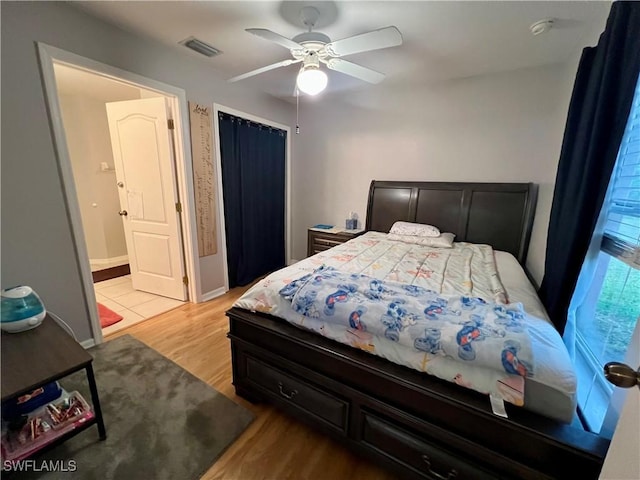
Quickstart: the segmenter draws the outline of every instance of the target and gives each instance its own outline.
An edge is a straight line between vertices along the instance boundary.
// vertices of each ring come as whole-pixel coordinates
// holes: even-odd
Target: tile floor
[[[103,334],[108,335],[146,319],[177,307],[185,303],[180,301],[132,289],[131,275],[124,276],[100,282],[94,284],[96,299],[101,304],[123,316],[123,320],[103,329]]]

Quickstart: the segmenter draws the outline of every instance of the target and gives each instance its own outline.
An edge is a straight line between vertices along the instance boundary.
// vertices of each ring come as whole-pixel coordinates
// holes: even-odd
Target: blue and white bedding
[[[448,356],[461,362],[509,374],[533,377],[533,354],[521,304],[503,305],[486,301],[478,297],[456,296],[446,296],[419,286],[379,280],[375,278],[359,274],[345,274],[332,267],[320,267],[313,272],[291,282],[280,290],[281,296],[291,302],[294,311],[308,317],[343,328],[346,332],[353,330],[364,332],[396,342],[405,347],[434,355]]]
[[[293,324],[392,361],[518,405],[523,405],[525,380],[561,393],[564,402],[561,412],[549,416],[570,422],[575,399],[575,379],[568,356],[560,338],[548,321],[536,295],[517,262],[511,255],[493,251],[488,246],[457,243],[450,249],[428,247],[389,240],[386,234],[370,232],[364,235],[269,275],[245,293],[233,306],[253,311],[261,311],[284,319]],[[305,281],[298,280],[324,266],[321,271],[337,271],[339,275],[358,278],[357,283],[336,278],[341,285],[358,284],[354,292],[347,288],[357,303],[333,302],[333,315],[324,313],[327,297],[338,290],[336,283],[316,295],[321,301],[314,314],[303,298],[313,287],[311,282],[301,294],[298,289]],[[422,297],[405,296],[401,305],[407,312],[401,320],[380,310],[388,308],[399,289],[408,293],[417,291]],[[503,287],[494,257],[501,258],[507,274],[518,280],[508,290]],[[431,311],[442,322],[439,345],[436,333],[430,336],[429,325],[434,320],[425,313],[429,299]],[[380,296],[374,307],[359,298]],[[291,306],[296,293],[299,297],[296,310]],[[451,322],[447,324],[442,313],[448,311]],[[524,307],[509,296],[523,299]],[[368,308],[366,313],[358,314],[358,307]],[[488,366],[484,363],[485,347],[487,347]],[[511,364],[512,370],[503,363],[503,352],[507,365]],[[386,294],[385,288],[395,292]],[[477,309],[468,309],[469,303]],[[382,319],[387,314],[386,324]]]

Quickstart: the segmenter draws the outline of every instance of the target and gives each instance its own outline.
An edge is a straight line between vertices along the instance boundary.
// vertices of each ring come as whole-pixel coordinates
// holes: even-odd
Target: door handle
[[[122,210],[117,213],[121,216],[127,216],[128,214],[128,212],[126,210]]]
[[[613,384],[622,388],[631,388],[636,385],[640,389],[640,367],[636,372],[629,366],[623,363],[617,362],[610,362],[604,365],[604,374],[606,379]]]

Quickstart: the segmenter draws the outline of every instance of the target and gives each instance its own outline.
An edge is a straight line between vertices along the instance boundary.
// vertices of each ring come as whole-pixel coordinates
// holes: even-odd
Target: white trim
[[[586,366],[594,376],[591,381],[596,381],[599,383],[599,387],[606,391],[609,396],[614,392],[614,386],[606,380],[602,366],[591,350],[585,338],[580,330],[576,330],[576,352],[580,354]]]
[[[183,208],[183,215],[181,224],[183,229],[183,243],[186,273],[189,279],[189,300],[194,303],[198,303],[202,301],[200,266],[198,251],[197,228],[195,213],[195,197],[193,181],[193,165],[191,155],[190,135],[184,132],[190,132],[188,104],[185,91],[181,89],[175,89],[180,92],[169,100],[176,125],[174,132],[176,143],[175,154],[177,177],[180,198]]]
[[[57,86],[53,69],[54,55],[57,59],[56,52],[46,45],[38,43],[38,48],[43,79],[45,99],[49,109],[53,134],[54,149],[57,156],[57,162],[62,184],[67,212],[71,224],[77,264],[80,271],[85,302],[85,309],[90,321],[92,336],[96,344],[102,343],[103,338],[92,281],[89,259],[83,232],[81,217],[66,140],[57,92]]]
[[[222,181],[221,154],[220,146],[219,123],[217,120],[219,110],[219,106],[214,103],[213,117],[216,161],[216,171],[215,173],[217,181],[218,201],[218,215],[220,226],[220,240],[223,269],[223,279],[225,292],[229,290],[228,267],[227,258],[226,235],[226,229],[224,211],[224,201]]]
[[[221,287],[210,292],[209,292],[202,295],[202,301],[205,302],[213,299],[223,295],[229,291],[225,287]]]
[[[128,262],[128,255],[122,255],[122,256],[106,258],[101,258],[97,259],[89,258],[90,264],[97,265],[113,264],[121,262]]]
[[[296,262],[290,258],[292,252],[291,243],[291,141],[291,128],[286,125],[241,111],[216,103],[214,103],[214,135],[216,139],[216,162],[219,197],[218,208],[221,227],[220,230],[221,234],[225,289],[229,290],[227,257],[223,191],[222,188],[222,174],[218,114],[220,111],[255,122],[267,125],[283,130],[287,132],[287,139],[285,165],[285,257],[287,266]]]
[[[84,349],[88,349],[94,347],[96,344],[97,343],[93,340],[95,339],[90,339],[80,342],[80,344]]]
[[[67,212],[71,226],[78,267],[80,272],[85,301],[85,308],[90,321],[94,344],[103,343],[103,336],[99,318],[89,261],[68,148],[62,120],[54,69],[54,63],[65,65],[123,83],[157,92],[168,98],[174,114],[176,142],[181,148],[176,148],[177,180],[180,200],[186,213],[182,223],[184,228],[182,242],[185,253],[185,270],[190,279],[188,290],[190,299],[196,302],[201,301],[199,259],[193,252],[197,250],[195,215],[193,211],[193,191],[191,153],[189,136],[182,133],[189,130],[189,120],[186,94],[184,90],[42,43],[37,43],[46,103],[48,107],[53,135],[53,139]]]

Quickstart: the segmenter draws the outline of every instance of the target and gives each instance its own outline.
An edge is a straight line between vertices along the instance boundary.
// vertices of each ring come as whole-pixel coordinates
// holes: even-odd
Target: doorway
[[[43,44],[38,44],[44,82],[70,221],[85,295],[85,300],[95,343],[101,342],[104,335],[180,305],[187,299],[199,300],[199,270],[194,252],[195,240],[192,207],[193,190],[189,141],[184,137],[189,128],[185,91]],[[148,165],[138,165],[138,175],[126,166],[118,171],[117,162],[126,163],[126,159],[113,154],[114,129],[109,127],[106,103],[119,105],[131,103],[148,107],[149,102],[165,110],[164,128],[171,160],[155,170],[163,169],[160,182]],[[163,232],[124,227],[135,219],[154,227],[167,223],[173,215],[179,248],[173,250],[171,259],[165,261],[162,254],[169,244]],[[160,283],[166,270],[179,280],[178,294],[168,294],[161,290],[157,296],[159,286],[147,281],[145,285],[136,285],[136,273],[146,274]],[[152,127],[136,131],[134,135],[140,137],[160,137],[159,120],[151,118],[146,112],[134,112],[127,118],[137,118],[140,123],[156,124],[156,133]],[[97,270],[125,267],[127,262],[131,267],[131,275],[108,274],[114,277],[94,284],[91,265]],[[115,313],[124,313],[124,319],[102,331],[98,303]],[[144,185],[145,180],[149,184],[162,184],[168,203],[158,206],[158,195]],[[116,152],[127,152],[127,132],[116,131],[119,141]],[[115,118],[118,125],[123,125],[122,118]],[[126,211],[132,209],[134,213],[128,218]],[[89,127],[93,127],[93,133],[87,134]]]
[[[230,287],[246,285],[262,276],[285,266],[285,172],[287,131],[256,122],[224,112],[218,112],[218,123],[221,158],[228,273]]]
[[[213,107],[214,129],[214,135],[217,140],[216,145],[216,159],[218,175],[218,191],[224,192],[218,204],[218,211],[223,227],[227,226],[226,200],[234,201],[234,195],[230,195],[229,199],[225,198],[226,192],[223,183],[224,170],[222,164],[222,135],[220,126],[221,118],[235,117],[245,123],[256,125],[260,128],[270,129],[281,133],[284,141],[284,152],[280,152],[276,155],[281,158],[284,153],[284,165],[279,165],[279,169],[284,168],[284,172],[279,172],[278,177],[284,173],[284,177],[278,180],[279,201],[278,213],[278,229],[283,230],[278,234],[280,244],[284,239],[284,261],[288,266],[298,261],[291,258],[291,133],[290,127],[265,118],[222,105],[214,103]],[[237,257],[231,259],[227,248],[230,240],[227,228],[222,228],[222,251],[225,281],[225,290],[230,288],[230,277],[235,275],[234,283],[238,281],[237,272],[230,274],[230,264],[238,261]],[[274,263],[282,263],[280,251],[276,254],[270,256],[269,261],[278,258]],[[261,231],[252,236],[260,239],[266,235]],[[260,171],[266,174],[270,173],[263,170],[263,166],[258,166],[256,171]],[[266,265],[267,271],[274,265]],[[248,248],[256,250],[255,244]],[[257,249],[263,251],[262,247],[258,244]],[[253,271],[250,276],[254,276],[257,272]],[[281,233],[285,233],[282,240]],[[262,266],[263,261],[258,261]],[[280,211],[284,206],[284,212]],[[254,221],[253,227],[257,227]],[[273,227],[272,223],[269,228]]]
[[[91,268],[94,288],[103,334],[111,333],[182,305],[186,299],[186,290],[182,280],[184,270],[181,235],[176,216],[167,211],[157,197],[173,199],[175,184],[173,157],[168,158],[172,145],[156,145],[155,139],[146,149],[145,135],[157,139],[154,122],[150,122],[151,115],[159,116],[166,130],[165,110],[166,98],[163,94],[123,83],[65,65],[54,64],[57,92],[83,226],[83,231]],[[157,151],[162,151],[166,158],[161,170]],[[167,193],[158,186],[169,186]]]

